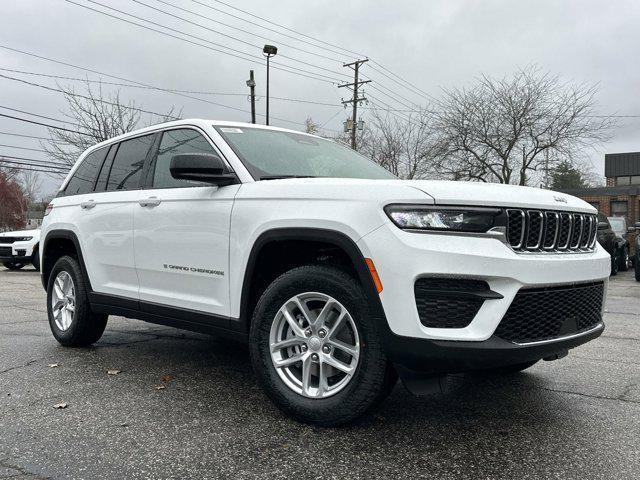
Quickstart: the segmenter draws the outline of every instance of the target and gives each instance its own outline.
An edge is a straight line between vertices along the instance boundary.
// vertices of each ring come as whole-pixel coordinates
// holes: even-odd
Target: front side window
[[[190,129],[177,129],[164,132],[162,138],[155,161],[153,176],[153,188],[173,188],[191,186],[204,186],[204,183],[180,179],[176,179],[171,176],[170,169],[170,164],[171,160],[174,155],[195,153],[202,154],[216,154],[215,150],[201,134],[194,130]]]
[[[393,174],[353,150],[331,141],[299,133],[248,127],[233,127],[217,126],[216,129],[241,159],[254,178],[259,179],[290,177],[319,177],[381,179],[396,179]]]
[[[108,147],[104,147],[91,152],[86,156],[78,167],[69,181],[65,189],[65,195],[77,195],[92,192],[95,184],[98,173],[108,151]]]
[[[155,134],[150,134],[121,142],[118,148],[112,165],[107,184],[106,191],[123,190],[131,190],[139,187],[141,175],[145,160],[154,141]]]

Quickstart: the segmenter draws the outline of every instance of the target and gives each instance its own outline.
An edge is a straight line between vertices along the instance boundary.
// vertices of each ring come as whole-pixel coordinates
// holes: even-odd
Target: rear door
[[[132,138],[113,145],[102,167],[93,193],[84,197],[80,207],[83,211],[80,229],[84,258],[94,292],[124,297],[137,301],[139,286],[134,262],[133,223],[133,212],[139,198],[145,162],[152,154],[156,134],[148,134]]]
[[[221,316],[229,317],[229,281],[228,277],[230,216],[234,198],[240,186],[234,185],[220,187],[172,178],[169,169],[170,160],[175,154],[196,153],[214,153],[223,158],[204,133],[200,129],[180,127],[163,132],[157,153],[152,160],[148,171],[146,185],[134,210],[135,238],[135,260],[140,287],[141,308],[156,311],[153,305],[193,310]]]

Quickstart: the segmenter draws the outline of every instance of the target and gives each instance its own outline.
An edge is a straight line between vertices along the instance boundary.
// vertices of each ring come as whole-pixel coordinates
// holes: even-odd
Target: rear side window
[[[108,147],[103,147],[88,154],[82,161],[69,181],[65,189],[65,195],[76,195],[88,193],[93,191],[98,173],[108,151]]]
[[[173,188],[189,186],[202,186],[207,184],[181,179],[176,179],[172,177],[169,169],[171,160],[173,156],[178,154],[197,153],[216,154],[215,150],[201,134],[194,130],[190,129],[177,129],[164,132],[162,138],[158,151],[154,167],[153,176],[153,188]]]
[[[140,185],[140,179],[145,160],[154,141],[155,134],[150,134],[121,142],[118,148],[112,165],[107,184],[106,191],[137,189]]]

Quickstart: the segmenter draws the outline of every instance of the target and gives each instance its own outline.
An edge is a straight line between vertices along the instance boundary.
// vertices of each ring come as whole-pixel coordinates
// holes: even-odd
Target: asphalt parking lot
[[[456,376],[450,379],[445,392],[422,398],[412,396],[399,384],[377,414],[358,425],[339,429],[324,429],[298,424],[282,416],[256,387],[246,348],[225,341],[112,316],[102,340],[91,349],[64,349],[49,335],[43,291],[37,272],[0,270],[0,478],[199,478],[497,478],[638,478],[640,471],[640,286],[627,271],[610,283],[603,336],[556,362],[541,362],[525,373],[507,377]],[[63,402],[65,409],[53,408]]]

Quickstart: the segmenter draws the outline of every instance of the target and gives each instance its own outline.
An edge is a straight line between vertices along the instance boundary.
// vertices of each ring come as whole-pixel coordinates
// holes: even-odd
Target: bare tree
[[[25,170],[21,172],[19,178],[19,182],[29,203],[33,203],[40,199],[41,195],[42,183],[42,179],[39,174],[39,173],[33,170]]]
[[[98,143],[133,130],[139,125],[143,111],[131,100],[125,102],[121,98],[119,90],[105,94],[100,83],[97,89],[92,88],[89,82],[86,82],[84,94],[76,92],[73,87],[57,86],[64,91],[64,96],[68,106],[69,112],[62,112],[65,117],[69,119],[69,124],[78,130],[70,132],[65,130],[49,129],[49,141],[43,147],[51,159],[69,165],[73,165],[81,153],[88,148]],[[173,106],[165,115],[152,115],[147,124],[163,122],[180,118],[181,112],[175,112]]]
[[[579,157],[585,150],[607,140],[614,122],[611,117],[598,116],[595,107],[596,85],[562,83],[559,77],[540,72],[536,67],[529,67],[519,71],[513,76],[500,79],[482,76],[477,84],[467,89],[447,90],[435,113],[434,125],[439,137],[436,171],[450,178],[525,185],[539,180],[541,171],[550,171],[561,162]]]
[[[401,178],[409,179],[422,178],[433,170],[433,163],[436,156],[438,145],[438,133],[432,126],[432,113],[426,107],[407,116],[400,116],[391,111],[372,109],[372,130],[370,140],[364,144],[363,149],[365,153],[382,166]]]

